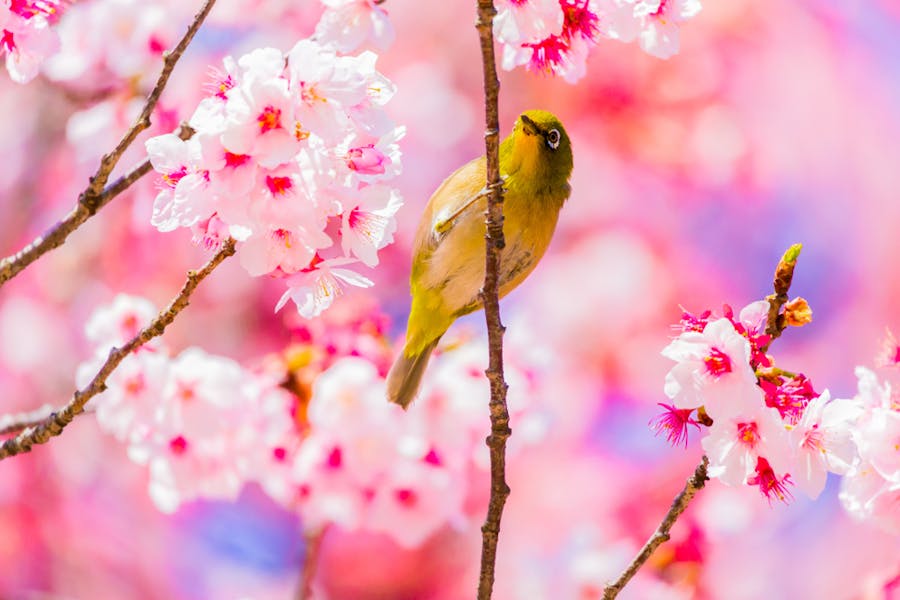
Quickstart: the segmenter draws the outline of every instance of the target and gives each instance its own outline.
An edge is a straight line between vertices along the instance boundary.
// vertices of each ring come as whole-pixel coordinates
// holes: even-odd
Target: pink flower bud
[[[372,144],[368,145],[350,149],[346,156],[346,161],[349,168],[354,171],[364,174],[385,174],[385,165],[391,162],[389,158]]]

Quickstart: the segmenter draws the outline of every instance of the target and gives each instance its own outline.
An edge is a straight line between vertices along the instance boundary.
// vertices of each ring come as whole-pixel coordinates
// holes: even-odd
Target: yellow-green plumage
[[[486,197],[481,193],[486,183],[485,157],[478,157],[450,175],[432,195],[421,219],[414,242],[411,278],[412,305],[408,323],[405,347],[387,375],[388,400],[406,407],[414,398],[431,353],[444,333],[457,318],[480,308],[479,292],[484,282],[485,264],[485,223]],[[516,122],[512,133],[500,145],[500,170],[506,192],[503,205],[505,246],[501,255],[500,278],[500,297],[504,296],[521,283],[534,268],[548,247],[555,228],[559,212],[570,192],[568,181],[573,165],[570,141],[560,121],[548,111],[526,111]]]

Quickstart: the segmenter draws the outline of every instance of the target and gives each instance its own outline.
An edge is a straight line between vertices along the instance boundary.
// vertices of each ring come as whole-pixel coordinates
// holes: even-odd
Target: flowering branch
[[[604,600],[613,600],[637,572],[646,562],[658,546],[670,539],[670,529],[697,492],[703,488],[708,478],[707,474],[708,458],[704,455],[693,475],[675,499],[659,526],[634,559],[616,580],[605,587],[603,596]],[[790,324],[782,310],[788,302],[788,293],[792,280],[796,262],[802,248],[802,244],[793,244],[783,255],[776,268],[773,283],[774,293],[766,297],[769,304],[766,332],[770,339],[761,350],[765,353],[773,340],[779,337]],[[700,407],[700,418],[705,420],[707,425],[712,425],[712,420]]]
[[[106,380],[127,356],[152,339],[161,335],[181,311],[188,306],[190,297],[201,281],[207,277],[221,262],[235,253],[235,244],[233,239],[228,239],[217,253],[198,271],[189,271],[185,282],[180,292],[160,314],[145,328],[123,346],[111,349],[107,359],[92,380],[84,389],[76,391],[73,397],[60,411],[52,413],[37,423],[29,426],[19,435],[0,444],[0,460],[12,456],[30,451],[35,444],[42,444],[61,434],[64,428],[79,414],[83,412],[85,404],[92,398],[106,389]]]
[[[106,187],[109,177],[124,153],[140,133],[151,126],[150,118],[175,66],[215,3],[215,0],[207,0],[196,15],[182,38],[174,48],[164,54],[164,64],[156,83],[150,93],[138,118],[112,151],[103,156],[95,174],[90,177],[88,186],[80,193],[76,206],[64,219],[53,226],[18,252],[0,260],[0,287],[47,252],[60,246],[66,241],[67,237],[116,196],[148,172],[151,168],[149,159],[116,181],[113,185]],[[190,137],[182,125],[181,137]]]
[[[658,546],[670,539],[670,530],[678,518],[686,509],[689,503],[697,492],[704,487],[708,479],[707,474],[708,458],[704,456],[692,475],[687,481],[681,492],[675,497],[669,510],[656,530],[642,548],[638,554],[616,581],[605,587],[603,596],[604,600],[613,600],[649,558]]]
[[[478,594],[478,600],[490,599],[492,592],[500,525],[503,508],[510,491],[505,479],[505,456],[506,442],[511,434],[506,397],[507,385],[504,379],[502,347],[504,328],[501,321],[499,307],[499,278],[500,254],[505,244],[503,231],[502,192],[499,165],[499,126],[498,103],[499,83],[496,67],[493,34],[493,21],[496,11],[492,0],[478,0],[478,19],[476,25],[479,32],[483,63],[486,128],[485,134],[487,207],[486,216],[486,249],[485,280],[481,295],[485,310],[488,333],[489,363],[486,375],[490,383],[491,395],[490,402],[491,432],[486,441],[490,450],[491,470],[491,490],[487,515],[482,528],[482,547]]]

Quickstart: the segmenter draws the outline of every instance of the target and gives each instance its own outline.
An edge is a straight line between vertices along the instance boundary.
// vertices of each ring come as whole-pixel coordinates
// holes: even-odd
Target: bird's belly
[[[449,312],[459,315],[471,312],[481,307],[479,293],[483,286],[485,274],[485,252],[484,223],[479,220],[473,223],[455,227],[440,244],[429,259],[422,275],[421,283],[428,288],[439,291],[441,302]],[[506,245],[501,254],[500,297],[504,296],[517,286],[534,268],[546,249],[552,234],[555,219],[538,228],[542,230],[550,226],[548,231],[537,231],[531,226],[528,236],[522,236],[522,228],[511,226],[517,224],[512,219],[507,221],[505,232]]]

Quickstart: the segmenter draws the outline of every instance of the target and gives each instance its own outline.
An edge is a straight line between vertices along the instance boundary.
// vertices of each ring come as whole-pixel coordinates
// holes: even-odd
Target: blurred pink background
[[[671,448],[649,429],[669,363],[660,354],[681,311],[744,305],[769,293],[776,260],[792,242],[805,244],[791,291],[810,300],[815,322],[789,332],[772,347],[779,366],[808,374],[817,389],[847,398],[856,392],[855,365],[871,365],[886,327],[898,328],[900,225],[900,12],[891,0],[840,3],[732,0],[706,3],[701,14],[681,28],[682,51],[668,62],[649,57],[634,46],[603,40],[591,55],[588,75],[576,85],[521,70],[501,74],[501,120],[504,133],[525,108],[546,108],[560,116],[574,143],[573,189],[549,253],[534,274],[502,304],[510,353],[543,351],[557,357],[540,390],[554,417],[544,441],[521,450],[510,464],[510,496],[500,544],[496,598],[593,598],[651,532],[702,454],[695,438],[687,449]],[[147,498],[147,474],[88,416],[81,416],[62,436],[24,456],[0,462],[0,596],[7,598],[289,598],[296,584],[305,551],[298,518],[251,485],[235,503],[200,501],[166,517]],[[837,501],[836,479],[818,500],[768,506],[755,490],[709,484],[623,598],[893,598],[886,584],[900,574],[900,540],[848,518]],[[48,255],[0,290],[0,385],[3,414],[64,403],[72,394],[75,366],[89,356],[82,326],[94,307],[121,292],[146,296],[161,306],[179,289],[185,272],[206,260],[185,230],[161,235],[148,224],[155,184],[147,178],[75,233],[65,247]],[[401,340],[408,307],[409,252],[415,225],[429,195],[453,168],[483,152],[481,72],[473,3],[387,0],[397,42],[379,58],[379,67],[399,88],[387,110],[409,130],[402,142],[404,172],[395,182],[405,198],[395,244],[382,252],[371,290],[351,290],[334,311],[384,311],[394,340]],[[109,108],[78,136],[69,115],[90,106],[74,86],[39,80],[22,87],[2,78],[0,133],[0,255],[12,253],[68,211],[97,161],[129,123],[126,116]],[[331,530],[324,542],[318,581],[325,598],[464,598],[474,596],[479,545],[477,526],[461,531],[448,527],[416,550],[400,550],[385,536]],[[278,282],[249,278],[237,264],[225,263],[202,287],[165,337],[175,350],[192,345],[253,365],[290,344],[300,320],[291,307],[272,314],[282,288]],[[221,0],[221,19],[206,26],[176,70],[161,107],[172,112],[162,131],[186,116],[201,94],[207,65],[265,44],[285,49],[310,33],[321,10],[317,3],[270,3],[263,15]],[[458,322],[454,331],[483,335],[483,314]],[[142,159],[138,144],[122,164]],[[169,26],[179,32],[185,21],[178,15]]]

